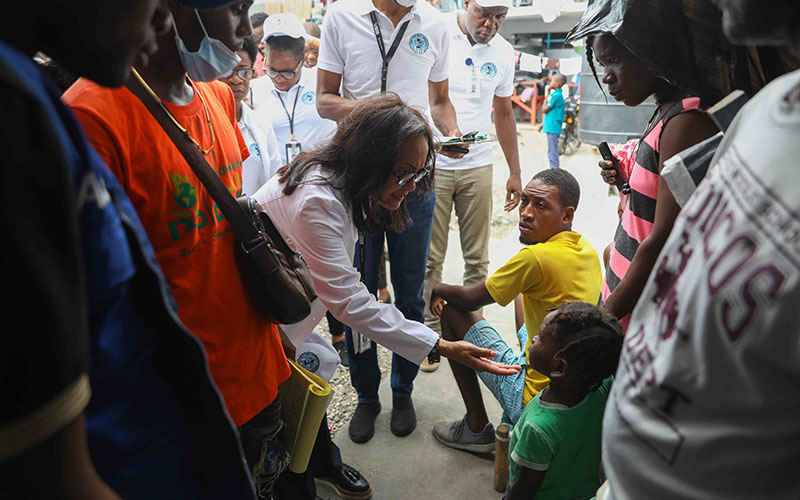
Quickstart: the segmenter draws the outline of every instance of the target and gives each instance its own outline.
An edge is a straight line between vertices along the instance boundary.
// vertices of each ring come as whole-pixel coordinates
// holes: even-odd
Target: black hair
[[[561,349],[554,355],[562,358],[567,362],[568,370],[574,374],[580,386],[581,390],[588,393],[597,389],[605,379],[616,372],[623,343],[623,330],[618,321],[610,315],[604,313],[596,306],[582,302],[568,302],[558,306],[548,326],[553,329],[553,334]]]
[[[258,52],[258,42],[255,36],[248,36],[243,39],[243,45],[241,50],[245,51],[249,57],[251,62],[251,65],[255,63]]]
[[[565,170],[558,168],[541,170],[532,178],[540,180],[546,184],[557,187],[559,191],[559,197],[562,207],[572,207],[577,209],[580,197],[580,187],[578,182],[572,174]]]
[[[672,100],[680,93],[680,89],[661,77],[656,76],[656,82],[654,92],[655,99],[657,104]],[[585,50],[588,63],[597,84],[604,96],[607,103],[608,99],[603,86],[600,81],[594,63],[594,55],[593,46],[594,36],[587,36],[585,40]],[[625,47],[625,48],[633,57],[638,59],[637,56]]]
[[[305,52],[305,42],[304,38],[295,38],[283,35],[281,36],[271,36],[267,38],[265,42],[266,44],[267,50],[288,51],[299,60],[303,59]]]
[[[345,119],[341,121],[333,138],[317,149],[299,154],[290,164],[279,169],[280,182],[286,184],[282,192],[289,197],[300,186],[307,183],[326,184],[341,190],[345,203],[358,230],[372,233],[389,227],[399,233],[410,221],[405,200],[397,210],[380,210],[376,200],[389,179],[394,179],[393,170],[401,151],[409,141],[421,137],[427,141],[428,149],[425,164],[431,170],[428,175],[415,184],[417,190],[427,194],[432,190],[435,164],[435,149],[432,130],[423,115],[415,109],[404,104],[397,94],[387,93],[361,101]],[[323,179],[308,181],[308,174],[318,167],[321,171]]]
[[[258,12],[250,16],[250,21],[253,29],[260,27],[262,27],[268,16],[269,15],[263,12]]]

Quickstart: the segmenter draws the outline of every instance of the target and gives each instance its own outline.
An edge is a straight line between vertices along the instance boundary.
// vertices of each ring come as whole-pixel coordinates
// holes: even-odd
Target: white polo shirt
[[[466,34],[458,27],[456,12],[446,15],[450,39],[449,74],[449,97],[456,110],[459,129],[462,133],[477,131],[488,136],[492,127],[491,113],[494,96],[507,97],[513,95],[514,63],[515,56],[512,45],[497,33],[488,43],[471,45]],[[436,163],[437,169],[450,170],[463,170],[493,164],[492,154],[493,142],[471,145],[469,154],[460,159],[454,159],[439,154]],[[474,74],[477,78],[479,87],[478,93],[467,93]]]
[[[294,113],[294,134],[303,151],[308,151],[324,143],[333,136],[337,128],[336,122],[320,117],[316,108],[316,68],[303,68],[299,82],[287,91],[280,91],[275,88],[273,83],[267,76],[251,81],[256,112],[271,124],[277,138],[282,164],[287,163],[285,144],[289,142],[291,137],[290,116],[297,98],[297,104]]]
[[[317,67],[327,71],[342,75],[341,91],[343,97],[350,99],[362,99],[380,94],[382,60],[369,12],[376,12],[386,51],[389,51],[398,30],[406,20],[410,21],[401,41],[388,67],[387,80],[387,90],[398,94],[405,103],[418,109],[426,115],[431,123],[428,99],[428,81],[439,82],[448,79],[447,65],[449,45],[446,22],[442,14],[424,0],[419,0],[394,28],[390,20],[374,6],[371,0],[340,0],[330,5],[325,17]]]
[[[280,151],[275,134],[270,124],[255,113],[247,104],[243,102],[241,116],[238,125],[251,155],[242,163],[242,186],[243,194],[252,195],[273,176],[284,163],[280,158]]]

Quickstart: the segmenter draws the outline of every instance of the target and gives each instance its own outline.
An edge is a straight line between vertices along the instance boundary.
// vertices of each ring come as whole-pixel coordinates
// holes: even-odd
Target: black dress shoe
[[[413,404],[411,398],[402,398],[394,397],[390,425],[390,429],[393,434],[399,437],[403,437],[408,435],[416,428],[416,416]]]
[[[381,409],[380,401],[372,403],[358,403],[355,411],[348,428],[348,434],[352,441],[356,443],[364,443],[370,440],[374,434],[374,422]]]
[[[338,495],[347,500],[367,500],[372,497],[372,490],[367,480],[355,469],[344,463],[343,467],[333,474],[326,477],[316,477],[314,480],[335,489]]]

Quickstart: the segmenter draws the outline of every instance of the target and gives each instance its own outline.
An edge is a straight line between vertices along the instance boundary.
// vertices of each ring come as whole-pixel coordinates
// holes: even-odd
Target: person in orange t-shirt
[[[245,455],[260,493],[268,493],[275,478],[286,465],[286,453],[270,453],[281,449],[278,386],[290,375],[277,326],[266,322],[251,304],[239,276],[234,257],[234,230],[164,130],[128,88],[108,89],[81,78],[62,97],[79,118],[92,143],[128,193],[147,232],[178,305],[178,315],[188,328],[200,338],[206,348],[213,377],[222,394],[229,412],[240,433]],[[181,60],[198,56],[181,50],[197,50],[204,36],[215,37],[234,51],[252,31],[246,9],[224,8],[198,11],[170,5],[177,32],[186,45],[180,50],[172,30],[158,40],[159,48],[148,66],[137,70],[175,119],[184,127],[232,193],[240,195],[242,187],[241,163],[249,154],[236,122],[233,92],[224,83],[195,81],[218,77],[207,66],[187,64],[188,77]],[[264,463],[270,455],[275,462]]]

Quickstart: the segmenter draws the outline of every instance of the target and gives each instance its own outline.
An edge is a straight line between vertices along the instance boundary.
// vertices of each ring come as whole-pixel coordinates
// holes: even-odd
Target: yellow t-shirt
[[[599,258],[593,247],[578,232],[562,231],[543,243],[527,246],[487,279],[486,288],[494,300],[503,307],[509,304],[519,293],[523,294],[524,316],[529,337],[524,350],[526,358],[532,338],[538,334],[541,324],[549,309],[565,302],[578,301],[596,304],[600,296],[602,284],[602,274]],[[522,403],[527,404],[535,395],[549,384],[549,379],[528,366]]]

